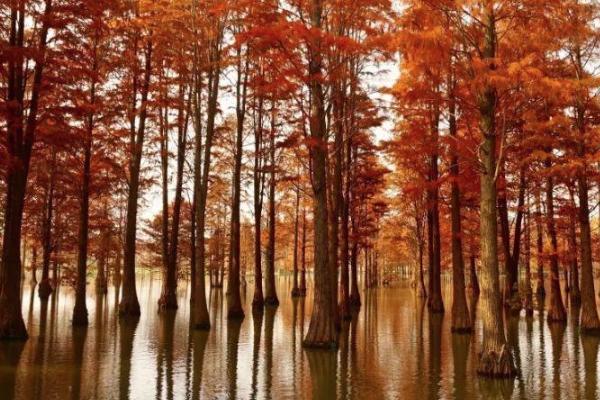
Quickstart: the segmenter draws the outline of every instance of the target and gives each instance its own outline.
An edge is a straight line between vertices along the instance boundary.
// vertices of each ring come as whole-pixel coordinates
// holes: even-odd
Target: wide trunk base
[[[240,321],[244,319],[245,318],[245,314],[239,302],[235,302],[237,303],[232,305],[228,307],[227,318],[229,320],[233,320]]]
[[[141,314],[139,303],[137,300],[129,300],[123,299],[119,305],[119,315],[122,317],[139,317]]]
[[[88,321],[88,313],[86,307],[82,307],[76,305],[74,309],[72,323],[73,326],[88,326],[89,322]]]
[[[452,319],[451,332],[458,334],[470,334],[472,331],[472,327],[468,313],[466,310],[461,312],[453,312]]]
[[[580,329],[583,334],[590,335],[600,335],[600,321],[596,312],[596,310],[592,310],[592,312],[587,312],[582,309],[581,314]]]
[[[275,296],[269,296],[264,298],[264,305],[267,306],[277,306],[280,304],[278,298]]]
[[[548,312],[547,319],[548,323],[566,323],[567,319],[566,312],[563,307],[551,307],[551,308]]]
[[[38,289],[38,294],[40,298],[45,300],[49,297],[53,290],[52,286],[50,285],[50,281],[47,279],[43,279],[40,283]]]
[[[301,297],[303,296],[302,291],[298,288],[293,288],[291,292],[291,297],[295,298],[296,297]]]
[[[435,297],[431,297],[429,298],[428,307],[430,312],[433,313],[440,314],[444,313],[444,306],[442,300],[442,299],[437,296]]]
[[[162,294],[158,302],[158,307],[159,311],[174,310],[178,309],[178,304],[177,299],[175,294],[172,293]]]
[[[0,318],[0,340],[24,340],[28,339],[28,334],[20,311],[16,314],[10,316],[8,312],[3,312]],[[0,304],[0,310],[6,310],[6,307],[2,307]]]
[[[479,375],[491,378],[510,378],[516,376],[517,371],[511,354],[504,345],[499,352],[492,350],[484,350],[479,356],[477,371]]]

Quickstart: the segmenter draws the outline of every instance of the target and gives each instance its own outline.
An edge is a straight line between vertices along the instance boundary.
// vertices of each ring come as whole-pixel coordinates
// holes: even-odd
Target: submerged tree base
[[[173,292],[169,294],[165,294],[161,295],[160,300],[159,298],[158,305],[159,311],[174,310],[178,309],[178,304],[176,296]]]
[[[88,326],[89,323],[88,318],[88,313],[86,308],[80,308],[76,307],[73,314],[72,325],[75,326],[83,327],[84,326]]]
[[[338,349],[338,344],[336,340],[324,340],[322,341],[318,340],[314,340],[304,339],[302,343],[303,347],[307,349],[318,350],[329,350],[333,351]]]
[[[0,340],[27,340],[29,336],[22,317],[19,311],[19,315],[11,317],[7,315],[3,315],[0,321]]]
[[[228,320],[235,320],[240,321],[244,319],[245,318],[245,314],[242,308],[240,307],[235,307],[233,308],[228,310],[227,317]]]
[[[511,354],[504,345],[499,352],[492,350],[485,350],[479,354],[479,359],[477,369],[477,373],[482,376],[492,378],[511,378],[516,376],[517,372],[513,359]]]
[[[40,283],[38,289],[38,294],[41,299],[48,299],[53,290],[53,289],[48,279],[43,279]]]
[[[292,288],[291,295],[293,297],[301,297],[305,296],[305,291],[304,294],[300,288],[294,288],[293,290]]]
[[[119,316],[124,317],[139,317],[141,314],[139,303],[136,299],[136,301],[127,301],[123,300],[119,305]]]
[[[279,306],[280,303],[277,297],[276,296],[272,296],[270,297],[265,297],[264,301],[264,305],[267,306]]]

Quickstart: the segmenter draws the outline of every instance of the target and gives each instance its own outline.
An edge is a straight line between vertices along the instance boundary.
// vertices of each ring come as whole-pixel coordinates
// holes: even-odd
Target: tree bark
[[[242,71],[241,50],[242,49],[238,48],[237,76],[236,91],[236,133],[233,177],[232,181],[233,187],[231,214],[231,233],[229,263],[228,286],[228,306],[227,319],[240,319],[244,318],[240,294],[240,212],[241,190],[241,172],[243,149],[243,136],[244,122],[246,111],[246,89],[247,87],[248,65],[247,61],[245,67],[246,71]]]
[[[298,255],[299,235],[299,214],[300,192],[299,186],[296,186],[296,193],[294,225],[294,232],[293,255],[293,286],[291,294],[292,297],[300,297],[299,280]],[[299,183],[296,184],[299,185]]]
[[[261,309],[264,305],[264,301],[262,277],[262,238],[261,234],[262,222],[263,199],[265,176],[262,170],[263,166],[263,108],[264,100],[259,96],[258,100],[256,121],[254,131],[255,146],[253,180],[254,200],[254,271],[255,275],[254,280],[254,292],[252,304],[253,309]]]
[[[54,195],[56,175],[56,150],[54,146],[52,148],[52,160],[48,184],[44,198],[44,218],[42,226],[42,240],[43,244],[42,265],[42,277],[38,289],[39,297],[43,300],[47,300],[53,289],[50,283],[49,274],[51,258],[53,250],[52,235],[54,208]]]
[[[546,203],[547,225],[548,233],[550,237],[552,252],[550,258],[550,308],[547,315],[548,322],[555,322],[566,323],[566,313],[562,299],[560,285],[560,281],[558,259],[558,251],[557,236],[554,218],[554,189],[553,178],[550,174],[546,179]],[[551,169],[551,161],[548,157],[544,163],[547,170]]]
[[[451,179],[451,218],[452,240],[452,266],[453,288],[452,321],[451,328],[452,332],[461,333],[467,333],[471,332],[472,328],[465,292],[464,263],[462,245],[461,212],[461,196],[458,182],[459,176],[459,162],[457,146],[456,108],[453,90],[454,90],[454,84],[453,79],[450,79],[450,85],[451,91],[449,105],[449,131],[454,141],[451,146],[452,152],[450,169]]]
[[[428,209],[427,213],[428,223],[429,276],[429,287],[427,299],[429,310],[434,313],[444,313],[444,307],[441,292],[441,258],[439,214],[439,188],[438,183],[439,173],[438,168],[439,112],[436,106],[431,112],[431,130],[430,130],[432,145],[434,150],[429,156],[429,171],[427,197]]]
[[[499,281],[497,250],[497,214],[496,171],[497,167],[496,152],[496,126],[495,119],[497,96],[495,88],[487,85],[479,96],[478,105],[480,116],[480,128],[483,139],[479,154],[482,161],[481,182],[480,217],[480,229],[481,233],[480,242],[482,267],[480,275],[481,279],[481,299],[480,316],[482,327],[482,339],[477,368],[479,374],[492,377],[507,377],[515,375],[516,369],[513,358],[506,339],[501,311],[501,297]],[[485,25],[483,57],[492,63],[489,68],[494,69],[493,60],[496,56],[496,20],[492,3],[486,4],[485,12],[483,16]]]
[[[569,249],[571,260],[571,272],[570,276],[571,282],[570,299],[572,304],[576,306],[581,305],[581,296],[579,280],[579,273],[577,253],[577,206],[575,203],[573,191],[571,188],[569,191],[572,211],[570,215],[569,238]]]
[[[325,113],[323,88],[320,79],[322,72],[321,39],[317,32],[311,40],[309,55],[309,78],[311,103],[310,126],[310,131],[313,142],[309,147],[310,160],[312,165],[311,183],[313,192],[314,235],[314,292],[313,309],[308,329],[303,344],[306,347],[333,349],[337,347],[337,337],[334,325],[334,312],[331,291],[333,287],[331,273],[328,262],[328,223],[326,170],[327,166],[327,151]],[[322,26],[322,0],[311,0],[310,7],[311,24],[313,29],[320,31]]]
[[[138,128],[136,133],[135,126],[135,116],[131,117],[131,128],[129,176],[129,191],[128,195],[125,240],[122,296],[119,306],[119,315],[125,317],[140,317],[140,307],[137,294],[135,275],[136,242],[140,171],[145,131],[147,112],[147,106],[152,68],[152,42],[150,41],[146,44],[144,74],[141,92],[141,101]],[[136,108],[135,91],[134,89],[133,109]]]
[[[536,256],[537,264],[537,282],[536,295],[541,298],[544,298],[546,294],[544,281],[544,277],[543,242],[543,233],[541,207],[540,193],[537,190],[535,195],[536,209],[536,227],[537,239],[536,243],[537,247],[537,252]]]
[[[27,113],[24,98],[26,74],[23,57],[9,57],[8,64],[7,106],[4,111],[6,116],[7,152],[10,168],[7,168],[5,177],[6,191],[4,205],[4,219],[2,253],[0,264],[0,339],[27,339],[28,337],[21,310],[20,282],[22,266],[20,256],[22,221],[28,175],[32,148],[35,138],[39,100],[41,95],[47,43],[47,37],[51,22],[52,0],[46,0],[39,32],[37,53]],[[24,39],[25,23],[25,2],[11,2],[9,48],[23,51],[25,47]]]
[[[269,137],[270,141],[269,150],[270,170],[268,204],[268,239],[266,253],[266,275],[265,296],[264,301],[265,305],[276,306],[280,304],[277,296],[275,282],[275,236],[276,226],[275,203],[276,176],[275,155],[275,104],[272,104],[271,129]]]

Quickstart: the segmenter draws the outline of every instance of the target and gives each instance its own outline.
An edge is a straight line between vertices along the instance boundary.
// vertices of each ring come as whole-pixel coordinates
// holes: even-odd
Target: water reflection
[[[41,301],[30,284],[23,285],[23,310],[31,337],[26,343],[0,343],[0,399],[92,398],[97,399],[195,399],[212,398],[266,399],[339,398],[343,399],[452,398],[463,399],[598,398],[598,356],[600,337],[580,336],[578,324],[579,308],[570,303],[568,325],[548,325],[540,299],[532,316],[505,316],[506,333],[521,371],[518,380],[501,382],[476,378],[475,369],[480,329],[476,320],[475,335],[454,335],[450,333],[450,315],[430,315],[425,303],[407,287],[376,289],[363,294],[363,307],[353,320],[342,323],[338,351],[334,353],[307,351],[301,345],[312,306],[310,293],[305,299],[281,295],[281,306],[251,313],[251,293],[244,293],[243,299],[247,317],[243,322],[228,321],[224,312],[223,289],[213,289],[208,293],[212,327],[210,332],[192,330],[189,324],[188,284],[182,283],[178,294],[180,307],[176,312],[158,313],[155,304],[161,290],[160,275],[147,275],[139,279],[140,301],[145,310],[138,321],[118,319],[119,289],[113,286],[107,294],[89,292],[90,328],[74,330],[71,325],[73,291],[63,286],[46,301]],[[278,292],[289,293],[292,284],[288,278],[279,278]],[[442,294],[450,305],[451,289],[447,281]],[[477,299],[471,299],[469,306],[473,317],[477,312]]]

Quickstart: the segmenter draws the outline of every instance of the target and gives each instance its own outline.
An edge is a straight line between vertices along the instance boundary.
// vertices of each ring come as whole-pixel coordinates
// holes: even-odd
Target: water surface
[[[521,316],[507,318],[506,330],[522,374],[518,379],[498,382],[479,378],[474,374],[479,335],[451,335],[450,330],[450,285],[445,281],[444,290],[447,312],[445,316],[431,314],[404,281],[391,288],[374,289],[362,294],[363,306],[356,319],[342,327],[338,353],[306,351],[301,346],[303,334],[307,330],[312,305],[310,293],[306,299],[291,299],[291,278],[280,277],[277,284],[281,305],[254,316],[251,312],[252,287],[242,293],[247,314],[242,323],[227,322],[224,294],[221,290],[210,291],[209,299],[212,327],[209,333],[189,329],[188,284],[182,281],[179,290],[179,309],[174,313],[158,314],[156,305],[161,289],[160,274],[146,274],[138,279],[138,292],[143,314],[138,322],[120,321],[117,313],[118,291],[111,285],[108,295],[96,296],[91,284],[87,301],[90,315],[89,329],[72,329],[71,318],[74,299],[72,289],[63,286],[44,304],[26,283],[23,289],[23,312],[31,337],[25,344],[0,343],[0,399],[363,399],[535,399],[598,398],[598,354],[600,338],[579,335],[574,309],[569,308],[568,326],[548,326],[543,312],[536,311],[531,318]]]

